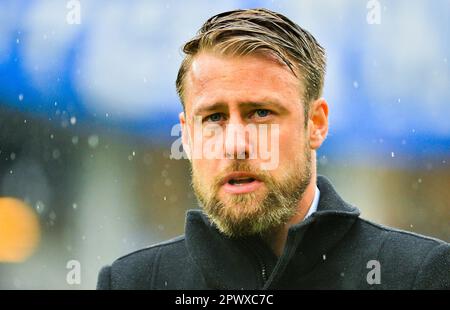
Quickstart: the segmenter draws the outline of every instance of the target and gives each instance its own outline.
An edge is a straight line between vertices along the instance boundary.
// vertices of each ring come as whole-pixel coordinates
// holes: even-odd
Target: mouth
[[[250,177],[248,178],[234,178],[228,181],[228,184],[239,186],[241,186],[245,184],[251,183],[251,182],[255,181],[255,179]]]
[[[248,193],[252,192],[256,190],[261,186],[263,182],[258,179],[254,174],[248,173],[238,172],[229,174],[224,180],[223,185],[224,190],[229,193],[234,194],[241,194]]]

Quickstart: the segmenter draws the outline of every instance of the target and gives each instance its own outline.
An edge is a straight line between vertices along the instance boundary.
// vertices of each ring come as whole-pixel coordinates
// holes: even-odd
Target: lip
[[[223,182],[222,186],[225,191],[231,194],[241,194],[248,193],[252,192],[256,190],[261,186],[263,182],[259,180],[257,176],[251,173],[245,172],[235,172],[227,175]],[[252,178],[255,180],[249,183],[238,185],[233,185],[229,183],[230,180],[236,178]]]

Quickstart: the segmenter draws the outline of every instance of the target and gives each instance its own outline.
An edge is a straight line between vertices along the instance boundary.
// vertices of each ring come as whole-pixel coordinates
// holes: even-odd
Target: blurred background
[[[180,48],[184,42],[193,36],[207,18],[222,11],[239,8],[266,7],[284,14],[311,32],[328,51],[328,69],[324,96],[330,104],[330,134],[318,154],[318,171],[331,179],[344,198],[361,209],[363,217],[384,224],[450,241],[450,0],[401,0],[205,1],[18,1],[1,0],[0,5],[0,289],[94,289],[100,267],[129,252],[183,233],[185,211],[198,207],[190,187],[188,161],[170,159],[170,146],[179,137],[170,135],[181,107],[173,84],[182,58]]]

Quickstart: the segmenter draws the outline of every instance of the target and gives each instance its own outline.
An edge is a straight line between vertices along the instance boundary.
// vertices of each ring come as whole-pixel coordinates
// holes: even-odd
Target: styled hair
[[[234,10],[218,14],[208,19],[199,30],[196,36],[186,43],[182,49],[185,55],[177,75],[176,87],[184,110],[185,106],[183,98],[185,77],[190,68],[192,61],[196,55],[203,51],[209,51],[223,55],[242,56],[254,53],[268,53],[274,55],[278,60],[287,65],[292,72],[304,85],[303,97],[305,114],[305,123],[307,123],[310,102],[317,99],[322,95],[326,65],[325,50],[311,34],[281,14],[265,9],[249,9],[247,10]]]

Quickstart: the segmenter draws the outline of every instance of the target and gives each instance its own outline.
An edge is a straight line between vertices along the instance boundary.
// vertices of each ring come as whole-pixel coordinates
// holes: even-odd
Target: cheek
[[[281,164],[287,164],[302,153],[304,153],[305,138],[302,133],[294,130],[286,130],[280,133],[279,144],[279,149]]]
[[[213,178],[214,176],[214,172],[217,172],[213,165],[213,160],[203,159],[196,159],[192,161],[192,167],[194,174],[195,172],[196,177],[202,181],[207,181]]]

